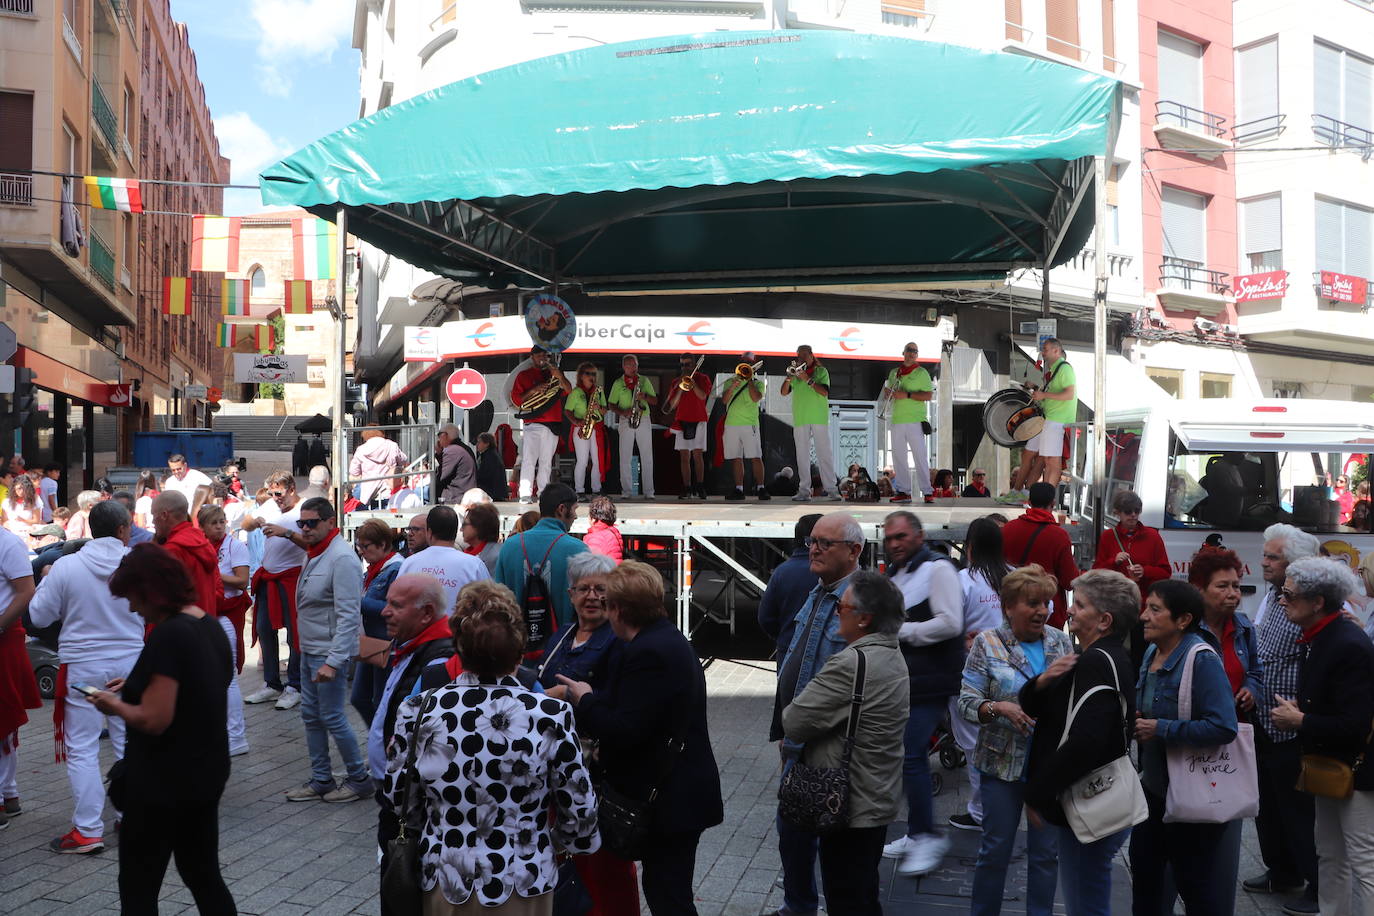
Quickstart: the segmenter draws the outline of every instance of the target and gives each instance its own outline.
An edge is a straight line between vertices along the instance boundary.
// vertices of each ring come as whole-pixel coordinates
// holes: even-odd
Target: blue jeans
[[[783,872],[784,910],[791,914],[814,914],[819,908],[819,898],[815,872],[818,853],[818,837],[789,824],[780,816],[776,816],[779,854]],[[791,759],[785,759],[782,766],[784,775],[795,761]]]
[[[278,632],[273,627],[267,609],[267,601],[264,595],[265,589],[279,587],[271,582],[261,585],[255,597],[255,622],[260,654],[263,664],[263,675],[266,686],[279,691],[283,688],[280,673]],[[290,618],[288,614],[284,621],[288,650],[287,685],[297,690],[301,690],[301,656],[294,644]]]
[[[903,768],[903,778],[908,804],[907,835],[912,837],[933,832],[933,803],[929,761],[930,744],[933,733],[945,714],[948,704],[946,699],[912,704],[904,736],[905,754]]]
[[[1112,860],[1130,834],[1129,828],[1097,841],[1086,844],[1080,842],[1071,828],[1056,826],[1054,830],[1057,836],[1060,878],[1067,916],[1111,916],[1111,892]]]
[[[364,758],[353,730],[346,717],[345,706],[349,690],[347,666],[327,682],[314,681],[316,673],[326,663],[326,656],[302,653],[301,712],[311,763],[311,783],[317,787],[333,786],[328,742],[331,735],[345,766],[347,782],[356,785],[370,783]]]
[[[1025,786],[1023,782],[1007,782],[982,771],[980,775],[983,805],[982,838],[978,854],[972,886],[971,916],[999,916],[1008,869],[1022,815]],[[1057,874],[1055,833],[1050,827],[1033,828],[1028,825],[1026,836],[1027,858],[1027,916],[1050,916],[1054,904]]]

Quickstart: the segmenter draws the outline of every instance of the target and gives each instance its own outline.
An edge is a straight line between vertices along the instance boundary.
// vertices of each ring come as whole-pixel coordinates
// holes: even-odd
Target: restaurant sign
[[[1329,271],[1321,271],[1319,277],[1319,296],[1334,301],[1365,305],[1368,296],[1367,279]]]
[[[1237,303],[1283,298],[1286,294],[1288,286],[1288,271],[1279,270],[1269,272],[1232,277],[1233,293]]]

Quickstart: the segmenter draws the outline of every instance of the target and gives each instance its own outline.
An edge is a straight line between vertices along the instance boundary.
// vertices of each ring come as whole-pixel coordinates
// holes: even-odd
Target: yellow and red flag
[[[267,353],[275,350],[275,332],[274,327],[270,324],[260,324],[254,326],[254,342],[255,348],[260,352]]]
[[[283,311],[287,314],[309,314],[313,312],[313,294],[311,280],[286,280],[283,302],[284,306]]]
[[[191,311],[191,277],[164,277],[163,281],[162,304],[162,313],[166,315],[189,315]]]
[[[193,217],[192,232],[191,270],[199,272],[234,272],[238,271],[241,217],[230,217],[197,215]]]

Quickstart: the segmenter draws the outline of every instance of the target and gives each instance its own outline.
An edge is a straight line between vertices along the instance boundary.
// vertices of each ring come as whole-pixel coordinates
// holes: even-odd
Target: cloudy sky
[[[226,4],[221,0],[172,0],[172,16],[187,23],[221,149],[232,161],[232,183],[255,184],[259,170],[356,118],[359,104],[358,52],[351,47],[354,0],[245,0],[246,17],[237,4]],[[226,191],[225,213],[237,215],[262,209],[257,191]]]

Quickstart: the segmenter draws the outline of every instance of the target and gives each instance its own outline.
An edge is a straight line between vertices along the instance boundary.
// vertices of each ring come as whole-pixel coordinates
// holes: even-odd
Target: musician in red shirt
[[[680,501],[692,498],[706,499],[704,453],[708,415],[706,404],[711,392],[712,384],[708,374],[697,371],[697,361],[689,354],[681,354],[680,359],[681,375],[672,382],[665,409],[673,415],[672,429],[674,433],[675,447],[679,455],[683,491],[679,495]],[[690,380],[690,386],[685,392],[680,383],[684,380]]]
[[[530,349],[531,366],[517,375],[512,388],[512,398],[518,417],[524,421],[521,455],[519,494],[520,504],[532,504],[535,487],[542,492],[548,481],[563,422],[564,401],[571,388],[571,384],[561,370],[553,364],[548,351],[538,345]],[[526,405],[547,391],[551,385],[558,392],[543,404],[526,409]]]

